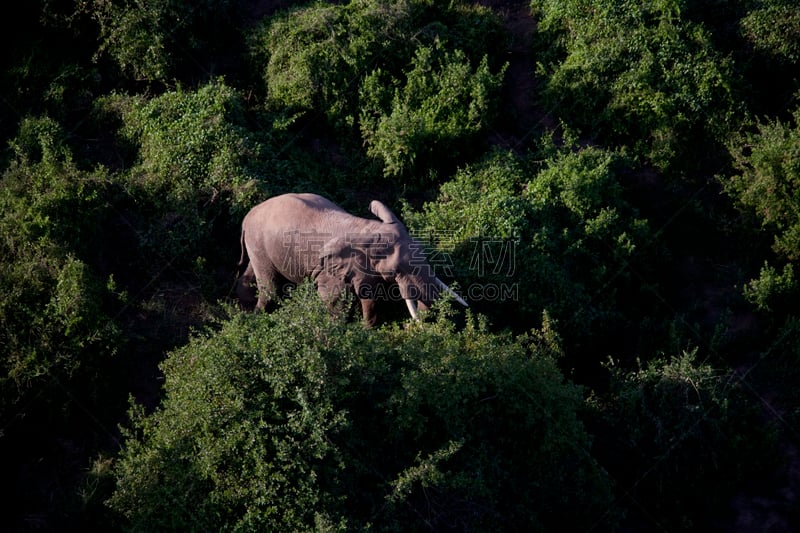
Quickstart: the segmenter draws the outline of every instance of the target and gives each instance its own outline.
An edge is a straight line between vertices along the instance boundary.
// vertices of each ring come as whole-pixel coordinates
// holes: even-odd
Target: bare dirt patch
[[[537,93],[540,87],[540,82],[535,75],[536,62],[532,53],[533,37],[537,28],[537,22],[531,15],[528,1],[512,1],[482,0],[480,4],[493,9],[503,20],[510,37],[507,59],[508,64],[501,96],[500,119],[489,137],[491,144],[516,151],[525,150],[535,133],[545,130],[555,130],[557,125],[555,120],[538,102]]]

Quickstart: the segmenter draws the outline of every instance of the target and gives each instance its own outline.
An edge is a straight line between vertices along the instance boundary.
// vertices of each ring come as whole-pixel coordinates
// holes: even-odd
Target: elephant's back
[[[310,193],[287,193],[269,199],[260,204],[257,208],[279,214],[283,213],[289,215],[300,216],[305,213],[316,213],[327,211],[346,213],[343,209],[326,198],[316,194]]]
[[[287,193],[269,199],[254,207],[245,218],[245,224],[255,224],[262,227],[262,230],[270,229],[274,231],[301,230],[319,230],[328,229],[341,221],[353,217],[340,207],[324,197],[310,193]]]

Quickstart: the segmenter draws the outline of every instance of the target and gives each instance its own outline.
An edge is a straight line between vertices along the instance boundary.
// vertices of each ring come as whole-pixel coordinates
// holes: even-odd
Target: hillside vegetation
[[[35,1],[3,21],[0,78],[0,437],[7,529],[342,531],[758,530],[767,522],[781,531],[799,528],[800,417],[800,8],[791,0],[684,1],[572,0],[495,1],[359,0],[340,2],[133,0]],[[418,324],[405,321],[402,302],[374,329],[330,315],[310,284],[302,284],[271,314],[243,311],[235,298],[241,221],[251,207],[272,196],[290,191],[320,193],[360,217],[374,198],[388,204],[427,248],[428,262],[471,303],[465,312],[442,300]]]

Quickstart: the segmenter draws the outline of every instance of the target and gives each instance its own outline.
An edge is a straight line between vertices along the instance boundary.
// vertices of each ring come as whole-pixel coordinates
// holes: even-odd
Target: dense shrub
[[[682,17],[682,1],[647,3],[624,0],[607,0],[591,4],[579,1],[557,2],[535,0],[531,5],[540,18],[539,29],[542,38],[553,57],[539,69],[546,78],[545,98],[563,120],[587,136],[608,143],[627,146],[662,170],[693,168],[719,150],[717,145],[729,131],[735,114],[741,111],[733,93],[734,78],[731,62],[716,51],[708,32],[703,26]],[[560,53],[552,53],[553,41],[559,43]]]
[[[429,168],[442,153],[454,158],[469,152],[470,141],[488,126],[494,106],[493,101],[502,79],[502,71],[496,75],[490,72],[486,55],[480,62],[474,72],[465,54],[460,49],[451,54],[444,51],[438,41],[431,47],[420,46],[417,50],[404,84],[395,79],[390,79],[379,69],[372,72],[364,81],[361,95],[362,105],[360,120],[362,135],[369,155],[382,159],[384,163],[384,174],[388,176],[402,175],[415,168]]]
[[[744,479],[754,479],[777,466],[774,454],[774,428],[763,421],[758,406],[743,389],[736,375],[713,369],[709,364],[698,361],[695,349],[668,360],[656,359],[629,373],[610,364],[612,380],[607,395],[593,400],[600,419],[606,426],[598,446],[603,463],[617,482],[625,500],[638,503],[630,508],[637,519],[668,529],[704,528],[716,525],[706,521],[727,513],[729,503]]]
[[[457,1],[445,7],[418,0],[360,0],[346,5],[315,4],[286,12],[264,23],[251,35],[251,50],[257,62],[263,64],[268,99],[271,103],[296,111],[315,110],[326,114],[334,124],[354,124],[358,117],[357,96],[363,78],[376,68],[398,75],[408,67],[418,46],[431,46],[436,39],[446,44],[448,50],[460,49],[476,63],[487,53],[497,51],[498,42],[502,42],[499,20],[490,10]]]
[[[266,21],[251,34],[250,47],[256,63],[263,66],[268,106],[283,113],[287,124],[306,116],[303,124],[316,123],[316,117],[327,117],[325,123],[335,128],[340,143],[356,146],[366,143],[372,155],[384,160],[386,175],[396,175],[408,169],[418,154],[433,154],[430,159],[454,160],[452,150],[487,124],[500,79],[498,57],[504,43],[499,18],[488,9],[465,2],[439,3],[416,0],[361,0],[343,5],[316,4],[292,10]]]
[[[171,83],[187,71],[187,66],[194,67],[204,58],[222,52],[217,48],[223,44],[231,45],[235,29],[237,1],[233,0],[205,0],[201,2],[190,2],[183,0],[160,0],[150,1],[145,4],[134,0],[92,0],[80,6],[99,24],[100,45],[95,57],[108,55],[123,74],[137,81]]]
[[[796,302],[797,286],[794,276],[795,265],[800,256],[800,161],[800,110],[795,110],[793,124],[777,121],[758,123],[756,131],[735,136],[729,145],[737,174],[720,178],[727,193],[746,211],[755,215],[765,231],[774,236],[773,249],[784,264],[780,274],[767,260],[758,277],[745,288],[745,296],[761,310],[786,311],[792,309],[797,310]]]
[[[795,109],[792,123],[785,123],[778,120],[757,124],[757,131],[737,136],[729,145],[737,173],[722,180],[726,190],[741,206],[753,212],[767,229],[775,234],[774,251],[792,260],[800,259],[800,198],[797,193],[800,188],[800,109]]]
[[[513,339],[488,333],[480,322],[472,319],[458,332],[443,314],[432,323],[416,324],[404,329],[365,330],[358,324],[345,325],[329,315],[310,285],[304,285],[275,314],[237,314],[175,352],[162,364],[166,379],[164,403],[150,416],[134,408],[133,425],[116,469],[117,487],[110,504],[129,518],[134,529],[342,530],[370,528],[378,530],[465,529],[544,529],[559,526],[583,527],[616,517],[604,515],[609,493],[607,481],[588,455],[590,440],[576,416],[582,404],[580,388],[565,382],[555,365],[558,341],[548,326],[528,337]]]
[[[258,61],[264,64],[264,77],[269,101],[291,111],[318,110],[326,114],[335,123],[339,121],[352,124],[356,117],[353,108],[360,68],[365,68],[373,54],[379,57],[386,52],[385,46],[407,47],[406,30],[411,16],[409,3],[391,2],[380,3],[363,1],[344,6],[318,4],[289,12],[267,21],[255,31],[251,39],[251,48]]]
[[[121,133],[128,140],[138,146],[139,158],[130,178],[152,193],[176,202],[216,200],[217,194],[228,198],[236,208],[252,200],[248,195],[254,186],[254,178],[248,165],[258,154],[258,144],[244,126],[245,120],[241,99],[237,92],[218,80],[192,91],[179,90],[166,93],[153,99],[116,97],[108,103],[122,109],[123,126]]]
[[[432,264],[444,267],[451,263],[456,277],[477,306],[507,324],[529,324],[539,319],[543,308],[570,327],[577,337],[597,333],[596,327],[610,319],[618,310],[618,291],[629,286],[631,263],[638,263],[637,248],[649,243],[647,224],[623,198],[618,174],[625,164],[623,156],[595,148],[587,148],[573,152],[569,149],[552,149],[540,165],[508,154],[496,154],[484,162],[459,171],[452,180],[442,185],[437,200],[426,204],[421,213],[408,212],[404,215],[411,228],[435,247]],[[493,287],[513,287],[508,301],[497,301]]]
[[[800,63],[800,7],[790,0],[760,0],[754,3],[757,7],[748,12],[746,16],[740,20],[741,32],[752,44],[756,50],[760,51],[784,64],[790,65]]]
[[[218,80],[193,91],[176,90],[151,99],[135,96],[112,95],[99,103],[100,114],[115,114],[122,118],[120,135],[133,149],[135,156],[132,167],[116,176],[115,181],[123,185],[128,195],[137,201],[137,214],[130,223],[136,223],[140,244],[148,256],[156,255],[168,262],[179,256],[192,261],[206,253],[216,218],[225,223],[232,217],[238,221],[265,191],[266,185],[257,177],[261,144],[257,138],[245,128],[245,118],[241,99],[237,92]]]
[[[0,342],[3,348],[0,364],[0,419],[6,423],[7,408],[55,379],[67,384],[78,375],[90,375],[104,359],[114,354],[118,337],[117,327],[105,312],[104,301],[110,300],[106,287],[81,257],[96,257],[93,249],[98,230],[103,220],[103,172],[89,173],[79,170],[73,162],[61,128],[52,120],[45,118],[23,120],[18,136],[13,144],[14,159],[0,179]]]
[[[759,277],[752,280],[744,287],[744,297],[760,311],[775,311],[781,313],[795,309],[795,304],[797,300],[798,285],[795,277],[793,264],[789,263],[785,264],[782,271],[778,272],[773,266],[766,262],[759,272]]]

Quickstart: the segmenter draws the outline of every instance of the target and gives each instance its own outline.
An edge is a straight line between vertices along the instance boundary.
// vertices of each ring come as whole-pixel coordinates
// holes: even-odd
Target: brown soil
[[[533,36],[537,27],[536,21],[531,15],[528,1],[483,0],[477,3],[491,8],[502,17],[511,38],[507,59],[508,65],[501,97],[502,107],[497,128],[490,133],[489,142],[499,147],[522,152],[530,143],[532,134],[545,130],[556,130],[556,121],[537,102],[536,96],[539,86],[539,81],[535,76],[535,63],[531,50]]]

